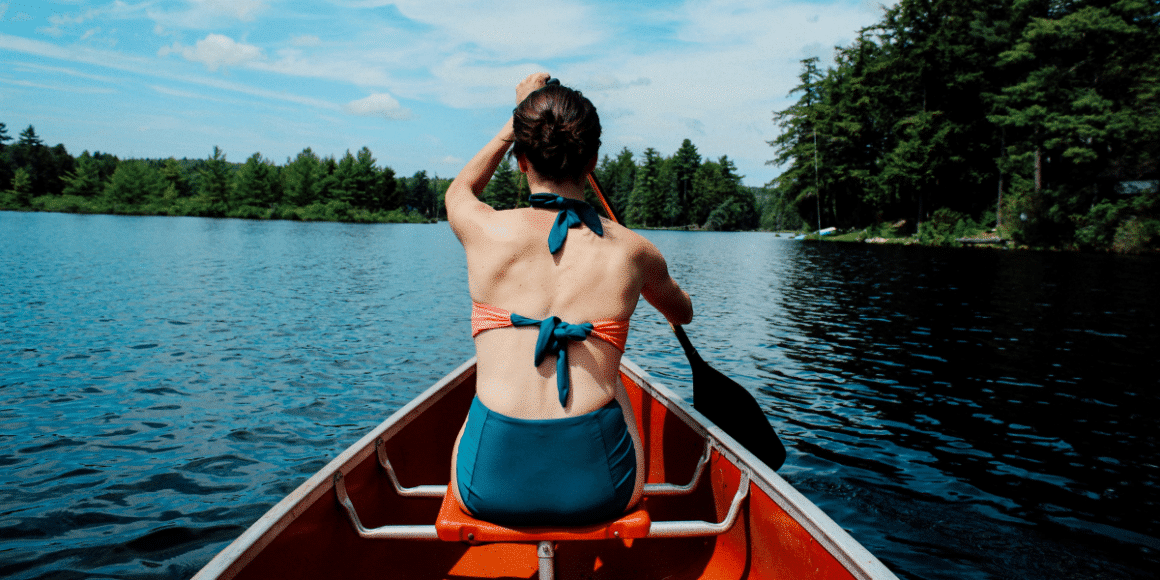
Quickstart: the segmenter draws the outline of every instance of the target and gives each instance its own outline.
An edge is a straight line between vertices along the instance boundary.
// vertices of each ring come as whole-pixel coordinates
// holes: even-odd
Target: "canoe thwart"
[[[720,522],[714,523],[698,520],[653,522],[647,537],[652,538],[663,538],[709,536],[722,534],[731,529],[739,514],[742,501],[747,497],[750,485],[750,479],[748,471],[742,470],[739,485],[725,518]]]
[[[695,490],[702,474],[710,459],[712,448],[712,440],[706,439],[703,453],[691,478],[690,482],[683,486],[670,483],[664,483],[644,484],[642,493],[646,496],[676,496],[688,494]]]
[[[436,540],[438,536],[435,526],[431,525],[397,525],[385,526],[373,529],[368,529],[363,526],[345,488],[342,473],[336,471],[333,478],[334,487],[339,502],[345,510],[355,530],[360,537],[371,539],[413,539]]]
[[[375,442],[376,454],[380,464],[386,471],[396,491],[400,496],[409,497],[420,497],[439,498],[443,496],[447,487],[440,485],[420,485],[407,488],[401,485],[394,470],[387,457],[384,444],[381,438],[377,438]]]

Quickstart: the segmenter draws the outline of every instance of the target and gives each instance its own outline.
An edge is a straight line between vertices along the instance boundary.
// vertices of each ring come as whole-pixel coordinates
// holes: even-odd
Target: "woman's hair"
[[[533,92],[516,107],[513,116],[514,135],[512,153],[518,155],[523,155],[536,171],[545,178],[555,181],[578,180],[583,177],[587,165],[597,154],[600,144],[601,127],[598,115],[593,104],[578,91],[559,85],[548,85]]]

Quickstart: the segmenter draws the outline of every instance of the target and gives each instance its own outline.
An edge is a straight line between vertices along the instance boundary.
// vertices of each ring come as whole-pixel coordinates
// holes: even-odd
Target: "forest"
[[[321,157],[308,147],[280,167],[256,152],[243,163],[230,163],[218,146],[207,159],[119,159],[112,154],[86,151],[74,159],[61,144],[48,148],[30,125],[11,146],[5,123],[0,123],[0,182],[12,184],[0,194],[0,209],[92,213],[369,222],[426,222],[439,217],[439,192],[447,187],[449,180],[428,177],[426,171],[419,171],[411,177],[397,178],[391,168],[380,168],[366,146],[353,155],[349,151],[341,158]]]
[[[814,59],[803,60],[796,103],[774,116],[782,133],[771,143],[784,172],[770,185],[776,198],[791,208],[812,227],[887,229],[901,222],[913,232],[950,231],[971,224],[998,226],[999,234],[1025,246],[1136,252],[1160,246],[1160,172],[1160,3],[1155,0],[900,0],[878,23],[860,31],[857,41],[836,51],[836,65],[822,72]]]
[[[595,173],[615,214],[630,227],[677,229],[811,231],[833,227],[858,236],[954,245],[958,237],[985,231],[1027,247],[1132,252],[1160,249],[1160,0],[901,0],[848,46],[835,48],[835,65],[822,71],[817,58],[803,60],[794,104],[772,115],[779,135],[769,143],[779,176],[763,187],[746,187],[730,158],[704,159],[688,138],[670,157],[648,147],[640,157],[628,149],[601,158]],[[390,167],[380,167],[369,149],[324,158],[308,148],[280,166],[256,152],[243,163],[228,162],[217,146],[206,159],[121,159],[100,151],[72,157],[62,144],[49,148],[30,126],[14,139],[0,122],[0,209],[309,220],[426,222],[444,218],[442,196],[451,180],[421,172],[398,178]],[[499,210],[526,204],[526,184],[508,159],[502,162],[482,198]]]
[[[243,164],[228,161],[218,146],[207,159],[119,159],[111,154],[86,151],[74,158],[61,143],[49,148],[31,125],[11,145],[6,125],[0,122],[0,182],[11,185],[0,193],[0,209],[92,213],[366,222],[427,222],[446,219],[443,197],[451,179],[429,176],[424,169],[409,177],[397,177],[390,167],[380,167],[367,146],[339,158],[321,157],[308,147],[281,166],[255,152]],[[614,161],[605,156],[596,173],[608,186],[606,194],[620,217],[636,227],[701,227],[720,230],[755,229],[759,221],[755,190],[744,187],[733,163],[726,157],[704,163],[688,139],[673,158],[663,158],[650,147],[639,167],[626,148]],[[527,206],[527,184],[506,158],[481,196],[497,210]],[[666,195],[669,182],[684,195],[677,197]]]

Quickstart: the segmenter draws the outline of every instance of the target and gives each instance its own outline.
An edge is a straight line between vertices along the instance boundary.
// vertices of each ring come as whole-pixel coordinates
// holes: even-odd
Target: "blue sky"
[[[257,152],[281,165],[307,146],[325,157],[368,146],[380,163],[405,176],[422,169],[449,178],[500,128],[514,105],[514,85],[530,72],[547,71],[590,97],[599,109],[604,129],[602,153],[614,155],[626,146],[639,156],[648,146],[670,156],[687,137],[705,158],[731,157],[748,185],[763,185],[780,172],[764,163],[774,155],[766,142],[777,136],[771,113],[789,106],[803,57],[818,56],[829,64],[834,46],[850,44],[860,28],[879,21],[880,3],[858,0],[632,2],[555,0],[529,1],[348,0],[304,1],[279,0],[0,0],[0,118],[13,138],[31,123],[47,144],[63,143],[72,154],[99,149],[123,157],[206,157],[219,145],[230,160],[240,162]]]

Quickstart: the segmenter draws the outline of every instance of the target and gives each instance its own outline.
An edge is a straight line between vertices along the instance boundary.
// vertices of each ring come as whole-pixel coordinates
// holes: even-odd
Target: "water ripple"
[[[0,213],[7,251],[0,255],[0,425],[0,577],[188,577],[273,504],[380,421],[472,354],[463,252],[447,225],[366,225]],[[664,252],[673,273],[694,297],[698,317],[686,330],[706,361],[750,388],[790,450],[781,474],[904,578],[1150,578],[1158,565],[1160,458],[1150,412],[1160,395],[1151,366],[1160,343],[1155,297],[1160,291],[1156,258],[795,243],[766,234],[645,232]],[[627,355],[692,403],[691,373],[668,324],[644,303],[634,317]]]

